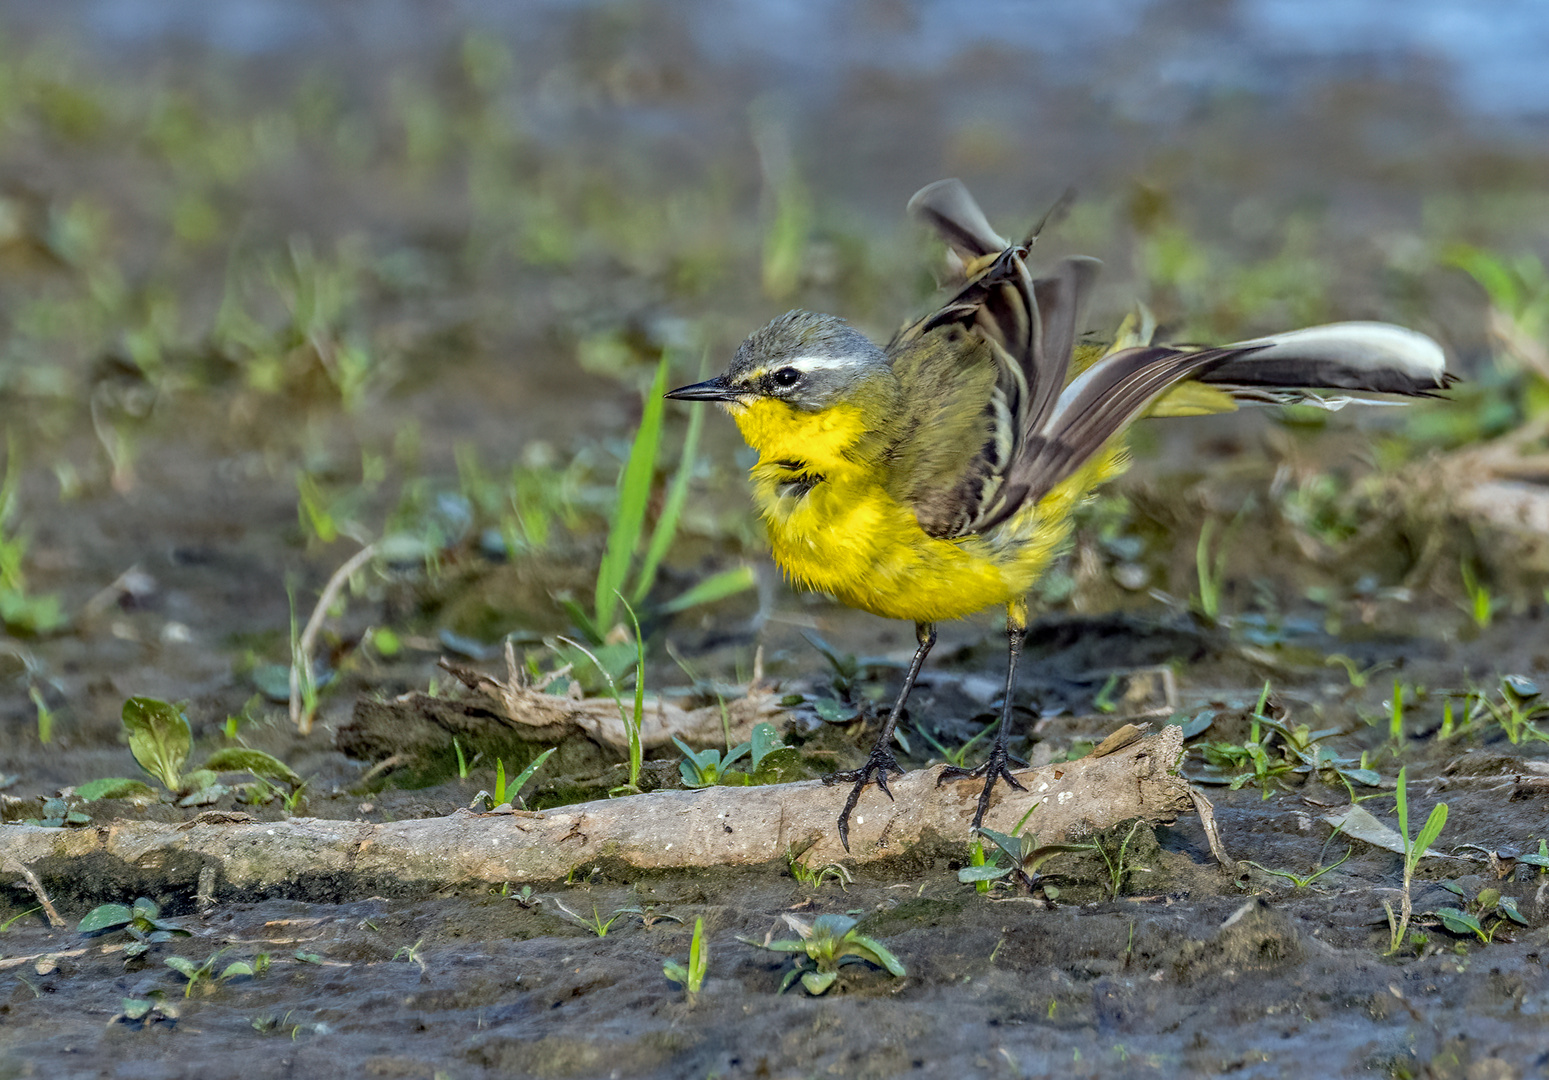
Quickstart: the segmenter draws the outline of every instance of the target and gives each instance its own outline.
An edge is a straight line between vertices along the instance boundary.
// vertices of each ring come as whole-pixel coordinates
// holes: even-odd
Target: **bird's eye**
[[[801,372],[793,367],[785,367],[773,372],[772,379],[775,385],[784,388],[792,387],[801,380]]]

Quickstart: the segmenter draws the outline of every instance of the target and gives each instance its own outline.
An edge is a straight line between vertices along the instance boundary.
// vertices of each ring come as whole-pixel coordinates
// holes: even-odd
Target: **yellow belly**
[[[775,561],[796,585],[831,593],[844,604],[887,617],[926,623],[962,617],[1021,598],[1028,592],[1070,531],[1070,511],[1097,481],[1118,470],[1118,453],[1111,452],[1064,483],[1039,502],[981,536],[944,540],[925,534],[912,513],[863,476],[830,476],[800,497],[784,494],[774,472],[754,468],[755,496],[764,514]]]
[[[1070,532],[1072,511],[1093,487],[1121,471],[1125,455],[1118,439],[1043,498],[983,534],[944,541],[924,533],[911,510],[888,495],[876,466],[854,451],[869,431],[862,410],[839,405],[818,413],[802,413],[768,400],[729,407],[746,441],[761,454],[752,474],[755,499],[766,522],[775,561],[796,585],[830,593],[845,604],[886,617],[926,622],[965,617],[987,608],[1020,600],[1030,589]],[[806,486],[791,481],[799,474],[818,478]]]

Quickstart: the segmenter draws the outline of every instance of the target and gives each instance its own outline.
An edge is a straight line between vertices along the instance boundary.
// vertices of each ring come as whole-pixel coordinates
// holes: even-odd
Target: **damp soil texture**
[[[944,0],[837,7],[585,2],[509,6],[145,2],[55,14],[48,5],[0,2],[0,619],[0,1078],[1377,1076],[1512,1080],[1549,1073],[1549,543],[1549,272],[1549,84],[1521,50],[1546,30],[1424,2],[1401,25],[1298,23],[1282,4],[1123,4],[1051,21],[1002,5],[991,26]],[[1442,400],[1395,408],[1287,409],[1141,424],[1131,470],[1080,510],[1074,539],[1033,595],[1036,618],[1013,697],[1014,753],[1040,767],[1082,758],[1125,724],[1183,727],[1182,773],[1214,804],[1215,841],[1195,810],[1067,837],[1025,874],[986,879],[967,830],[880,858],[665,868],[588,858],[552,880],[407,880],[295,856],[254,887],[176,854],[78,855],[128,821],[203,829],[319,818],[384,824],[492,811],[501,783],[557,745],[518,793],[530,810],[631,794],[624,725],[638,681],[677,711],[696,754],[760,720],[787,746],[730,776],[791,783],[859,764],[909,660],[914,632],[786,589],[746,502],[746,457],[725,417],[650,406],[653,379],[686,384],[720,368],[745,333],[793,306],[839,313],[881,340],[931,298],[940,253],[901,219],[910,192],[945,175],[963,176],[1002,231],[1019,235],[1074,187],[1035,255],[1094,254],[1106,265],[1087,325],[1101,339],[1142,301],[1172,342],[1229,341],[1325,321],[1381,318],[1432,334],[1464,380]],[[947,625],[900,728],[905,767],[978,758],[1002,697],[1004,634],[991,616]],[[788,980],[803,952],[769,948],[839,917],[870,943],[832,979]],[[510,683],[514,666],[556,702],[541,730],[510,725],[478,688]],[[676,787],[708,778],[663,731],[647,746],[635,787]],[[695,993],[663,970],[705,960]],[[14,858],[47,831],[51,856]]]

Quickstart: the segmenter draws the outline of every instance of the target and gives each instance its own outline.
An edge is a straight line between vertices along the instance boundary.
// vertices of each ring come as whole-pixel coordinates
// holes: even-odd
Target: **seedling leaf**
[[[1512,920],[1523,926],[1529,925],[1518,909],[1517,901],[1513,897],[1501,896],[1497,903],[1498,908]]]
[[[156,798],[156,792],[142,781],[129,778],[113,777],[115,778],[102,778],[85,783],[76,788],[74,795],[85,803],[101,799],[138,798]]]
[[[191,733],[188,722],[180,709],[159,700],[141,697],[130,697],[122,708],[122,722],[129,736],[130,748],[137,762],[151,775],[158,778],[169,791],[180,791],[182,769],[188,758],[191,748]]]
[[[1448,806],[1444,802],[1435,806],[1415,842],[1414,850],[1422,854],[1428,851],[1439,836],[1446,822],[1448,814]]]
[[[958,880],[963,883],[974,883],[1001,879],[1012,873],[1012,868],[988,865],[962,867],[958,873]]]
[[[241,747],[228,747],[213,754],[202,764],[202,769],[217,772],[247,772],[264,779],[281,781],[292,786],[299,786],[303,779],[280,760],[262,751]]]
[[[838,976],[837,971],[830,972],[806,971],[801,973],[800,979],[803,986],[812,996],[820,996],[832,987]]]
[[[78,927],[78,932],[82,934],[92,934],[122,926],[131,922],[135,916],[135,912],[125,905],[110,903],[95,908],[84,917]]]
[[[197,978],[200,970],[199,966],[187,958],[174,956],[166,958],[165,963],[191,980]]]
[[[1459,934],[1474,934],[1483,937],[1483,929],[1478,919],[1472,915],[1456,908],[1445,907],[1437,909],[1434,913],[1440,919],[1448,931]]]

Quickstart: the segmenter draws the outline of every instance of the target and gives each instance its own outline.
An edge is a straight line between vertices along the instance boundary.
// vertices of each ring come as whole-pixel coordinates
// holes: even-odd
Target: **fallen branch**
[[[141,881],[149,869],[165,875],[164,888],[195,887],[202,866],[214,861],[221,872],[216,891],[227,894],[314,895],[321,889],[334,896],[555,880],[604,860],[643,870],[776,863],[792,851],[816,865],[843,860],[864,863],[946,843],[966,845],[980,781],[969,779],[936,786],[940,766],[907,774],[891,783],[895,802],[873,787],[864,793],[851,821],[852,854],[845,856],[834,827],[848,788],[814,781],[761,787],[716,787],[695,791],[662,791],[535,812],[472,814],[379,824],[311,819],[264,823],[184,824],[122,822],[96,829],[61,830],[19,825],[0,827],[0,852],[33,862],[47,858],[50,874],[75,874],[89,862],[98,881],[106,874],[104,855],[125,865],[125,878]],[[1045,844],[1078,838],[1133,818],[1168,822],[1191,805],[1187,783],[1175,773],[1182,748],[1182,729],[1171,726],[1107,754],[1018,772],[1026,791],[999,790],[984,824],[1009,833],[1021,822]]]
[[[629,739],[619,703],[612,699],[551,694],[525,680],[512,648],[507,642],[508,678],[501,680],[444,658],[439,664],[471,691],[459,699],[413,692],[386,702],[360,698],[350,719],[336,733],[336,747],[355,758],[373,760],[402,755],[402,761],[429,760],[445,754],[455,735],[467,751],[483,750],[489,758],[499,755],[503,744],[511,739],[537,746],[553,746],[581,737],[603,749],[602,760],[627,760]],[[674,734],[694,746],[733,745],[748,739],[756,722],[775,719],[780,715],[779,695],[755,685],[742,697],[690,710],[662,696],[644,696],[640,736],[646,751],[670,746]]]

